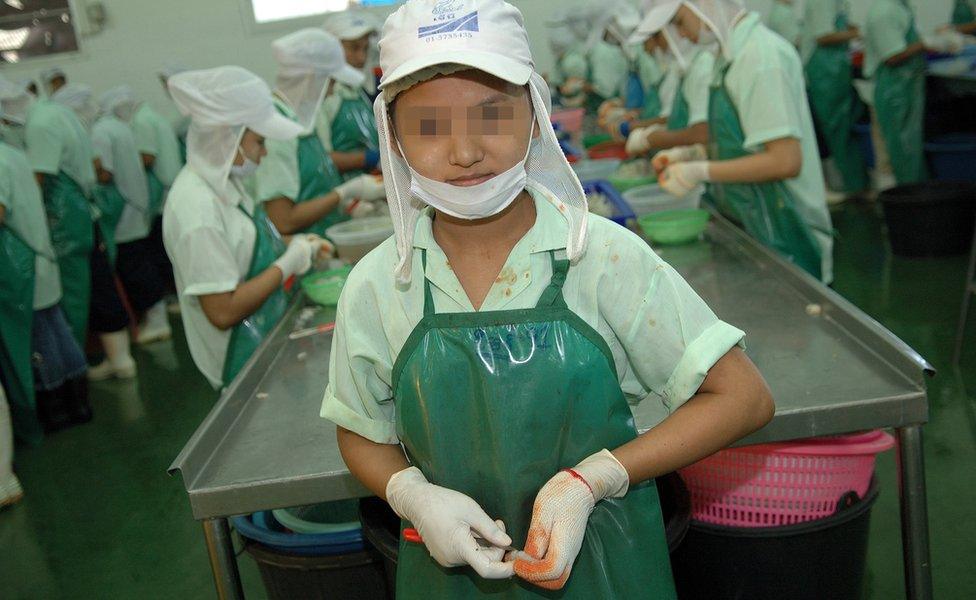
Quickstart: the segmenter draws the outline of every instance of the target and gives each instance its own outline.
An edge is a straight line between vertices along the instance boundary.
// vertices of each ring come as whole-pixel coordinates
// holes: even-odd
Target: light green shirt
[[[143,103],[133,117],[132,126],[138,149],[140,153],[152,155],[155,157],[152,170],[164,187],[170,187],[182,168],[182,161],[178,137],[171,123],[153,109],[147,104]]]
[[[837,32],[837,20],[840,15],[847,12],[846,0],[815,0],[806,2],[804,9],[803,27],[801,29],[799,47],[802,60],[805,66],[817,48],[817,40],[824,36]]]
[[[665,75],[665,71],[654,56],[641,49],[637,49],[637,59],[636,63],[638,76],[641,82],[642,88],[646,94],[653,88],[657,88],[661,83]]]
[[[866,77],[872,77],[880,66],[888,59],[904,51],[908,46],[907,35],[915,19],[910,8],[899,0],[874,0],[867,14],[864,29],[864,41],[865,45],[864,60],[864,73]]]
[[[277,140],[267,139],[265,143],[267,154],[262,160],[255,174],[246,181],[246,188],[256,201],[263,202],[279,197],[284,197],[293,200],[298,198],[301,187],[301,183],[298,156],[298,137],[285,140]],[[274,104],[286,117],[297,121],[294,111],[281,98],[274,96]]]
[[[797,51],[793,46],[761,24],[755,12],[744,17],[733,29],[731,45],[733,58],[725,79],[727,90],[738,112],[745,137],[745,150],[752,152],[760,152],[766,143],[783,138],[795,138],[801,143],[802,163],[800,174],[783,182],[797,200],[799,214],[811,228],[821,248],[823,281],[830,284],[833,273],[831,220],[826,201],[826,193],[818,147],[806,93],[804,74]]]
[[[696,393],[709,369],[745,336],[741,331],[719,320],[683,279],[632,232],[605,219],[592,215],[588,222],[587,252],[569,271],[563,292],[568,306],[603,337],[612,351],[619,383],[631,403],[655,402],[657,420],[662,420]],[[471,303],[432,235],[432,215],[428,208],[417,224],[414,248],[428,250],[425,273],[420,251],[413,252],[413,278],[410,286],[396,286],[393,270],[399,257],[392,237],[356,265],[340,297],[330,364],[330,379],[320,415],[377,443],[397,443],[391,375],[398,353],[423,315],[424,292],[423,273],[430,282],[437,312],[474,312]],[[481,311],[514,310],[534,307],[552,277],[550,251],[565,251],[568,225],[556,205],[561,203],[542,192],[533,192],[537,211],[536,222],[529,232],[517,243],[482,305]]]
[[[53,248],[41,193],[25,154],[6,143],[0,143],[0,204],[5,207],[4,226],[9,227],[35,252],[35,284],[33,310],[49,308],[60,301],[62,294],[59,269]]]
[[[27,156],[34,171],[56,176],[59,171],[63,171],[80,186],[86,195],[90,195],[94,187],[96,179],[93,161],[93,153],[89,136],[73,111],[66,107],[47,99],[34,102],[29,110],[26,127]]]
[[[773,0],[766,21],[769,28],[792,44],[796,44],[800,35],[801,24],[794,6],[790,3],[781,2],[777,0]],[[812,0],[818,2],[823,0]]]
[[[715,59],[712,53],[703,49],[699,49],[693,58],[688,70],[683,79],[681,85],[682,92],[689,109],[688,127],[708,121],[708,110]]]

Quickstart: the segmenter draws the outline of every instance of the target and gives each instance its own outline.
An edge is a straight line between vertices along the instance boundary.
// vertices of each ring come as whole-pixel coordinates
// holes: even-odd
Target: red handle
[[[416,529],[411,528],[407,528],[403,530],[403,537],[405,541],[413,543],[424,543],[422,537]]]

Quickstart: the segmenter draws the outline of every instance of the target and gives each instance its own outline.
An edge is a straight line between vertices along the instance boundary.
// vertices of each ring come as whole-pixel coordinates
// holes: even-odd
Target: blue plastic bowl
[[[286,532],[270,511],[262,511],[251,515],[232,518],[235,529],[244,537],[281,552],[307,556],[331,556],[362,551],[365,547],[361,528],[353,531],[330,534],[299,534]]]

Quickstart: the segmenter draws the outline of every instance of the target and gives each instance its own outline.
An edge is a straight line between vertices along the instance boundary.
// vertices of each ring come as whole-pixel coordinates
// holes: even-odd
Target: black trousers
[[[89,328],[96,333],[108,333],[118,331],[125,328],[129,325],[129,318],[119,293],[114,275],[106,253],[98,227],[95,226],[95,244],[91,256],[91,281],[92,281]]]
[[[126,294],[133,309],[136,313],[141,313],[161,300],[166,292],[166,284],[158,269],[158,265],[149,238],[118,244],[118,255],[116,269]]]

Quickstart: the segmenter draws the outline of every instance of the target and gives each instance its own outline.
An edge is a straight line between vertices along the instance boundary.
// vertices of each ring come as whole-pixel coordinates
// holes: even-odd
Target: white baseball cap
[[[669,24],[683,3],[683,0],[662,0],[645,3],[646,13],[637,28],[628,41],[631,44],[641,44]]]
[[[332,13],[327,16],[323,24],[325,30],[340,40],[346,41],[359,39],[366,35],[379,31],[379,25],[370,14],[357,10],[347,10],[340,12]]]
[[[243,68],[235,66],[225,66],[206,70],[188,71],[172,76],[168,81],[169,90],[180,111],[204,127],[243,126],[268,139],[285,140],[297,137],[303,131],[298,124],[280,114],[273,105],[271,91],[267,84],[257,76]]]
[[[279,66],[278,74],[285,76],[301,76],[311,72],[333,78],[343,84],[353,87],[361,85],[364,79],[364,74],[346,63],[344,50],[336,37],[321,29],[313,28],[306,28],[287,35],[272,42],[272,53]]]
[[[521,86],[527,84],[534,71],[534,65],[521,11],[503,0],[408,0],[386,20],[380,42],[380,65],[383,72],[380,89],[429,67],[442,64],[459,64],[483,71],[510,83]]]

